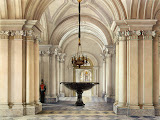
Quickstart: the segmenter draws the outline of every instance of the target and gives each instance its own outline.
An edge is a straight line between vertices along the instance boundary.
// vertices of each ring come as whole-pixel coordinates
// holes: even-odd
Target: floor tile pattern
[[[40,114],[27,116],[21,117],[13,117],[15,118],[6,117],[0,118],[0,120],[160,120],[160,117],[158,116],[144,116],[146,117],[131,116],[119,115],[119,116],[114,114],[112,106],[113,106],[111,103],[109,104],[105,102],[102,98],[98,98],[94,97],[90,98],[85,98],[83,99],[85,104],[87,104],[83,107],[78,107],[74,105],[76,100],[76,97],[70,98],[72,97],[67,97],[69,98],[60,98],[60,100],[58,103],[52,104],[43,104],[43,110]]]

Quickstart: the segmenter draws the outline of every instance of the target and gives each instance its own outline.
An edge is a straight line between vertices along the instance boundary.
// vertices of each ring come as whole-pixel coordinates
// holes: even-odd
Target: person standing
[[[40,88],[40,102],[43,103],[44,103],[45,99],[45,98],[46,84],[45,86],[44,82],[42,78]]]

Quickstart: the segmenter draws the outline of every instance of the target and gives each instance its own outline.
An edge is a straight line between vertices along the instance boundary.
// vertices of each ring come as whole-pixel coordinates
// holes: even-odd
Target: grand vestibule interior
[[[0,116],[14,116],[33,115],[42,111],[42,105],[39,101],[39,86],[43,78],[47,89],[45,95],[45,103],[54,103],[59,101],[59,97],[72,97],[77,96],[75,92],[66,88],[58,83],[63,82],[99,82],[99,85],[95,86],[90,90],[84,92],[84,96],[93,97],[101,97],[107,102],[113,102],[113,111],[119,115],[127,115],[126,111],[130,111],[128,115],[143,116],[149,116],[160,115],[159,96],[160,87],[159,78],[159,50],[160,28],[160,0],[82,0],[81,5],[81,37],[82,51],[88,58],[88,63],[84,66],[74,68],[71,62],[73,57],[77,52],[78,38],[78,0],[72,0],[10,0],[0,0],[0,75]]]

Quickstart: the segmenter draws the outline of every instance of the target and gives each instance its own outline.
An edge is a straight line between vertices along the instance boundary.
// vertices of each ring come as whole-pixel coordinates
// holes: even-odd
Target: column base
[[[12,108],[8,108],[10,107],[7,105],[0,105],[0,117],[22,117],[24,114],[24,109],[23,105],[13,105]]]
[[[135,106],[121,107],[117,105],[113,105],[113,109],[116,114],[119,115],[135,116],[155,116],[155,109],[139,109],[139,106]]]
[[[59,101],[59,97],[55,96],[56,97],[46,97],[45,99],[45,103],[51,103],[49,104],[54,103],[55,103]]]
[[[102,98],[105,98],[106,94],[106,92],[102,92]]]
[[[114,103],[115,101],[115,99],[114,98],[105,96],[104,99],[107,103]]]
[[[156,116],[160,116],[160,105],[159,105],[155,107],[155,114]]]
[[[62,91],[59,95],[59,97],[65,97],[65,93],[62,93]]]
[[[119,104],[114,104],[113,107],[113,112],[114,110],[115,114],[120,115],[127,115],[127,107],[121,107],[117,105]]]
[[[35,115],[36,113],[36,106],[34,105],[26,105],[25,108],[25,115]]]
[[[42,103],[39,102],[35,104],[35,112],[36,114],[41,112],[42,110]]]

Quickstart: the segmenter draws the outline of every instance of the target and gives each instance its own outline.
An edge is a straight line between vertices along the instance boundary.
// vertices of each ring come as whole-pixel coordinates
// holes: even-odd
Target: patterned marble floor
[[[112,110],[112,105],[111,103],[109,104],[105,102],[102,98],[98,98],[94,97],[90,98],[84,97],[83,100],[85,104],[85,106],[83,107],[78,107],[74,105],[76,98],[74,97],[69,97],[65,98],[60,98],[60,100],[58,103],[52,104],[43,104],[43,110],[40,114],[36,115],[27,116],[21,117],[13,117],[15,118],[6,117],[0,118],[0,120],[160,120],[160,117],[156,117],[146,116],[145,117],[131,116],[130,117],[123,115],[118,115],[120,116],[115,115],[113,111]]]

